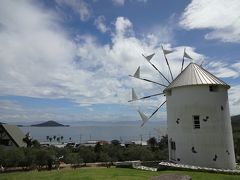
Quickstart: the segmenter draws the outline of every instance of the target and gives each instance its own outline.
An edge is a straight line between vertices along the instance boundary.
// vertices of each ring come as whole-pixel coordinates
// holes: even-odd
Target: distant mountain
[[[240,123],[240,115],[234,115],[236,116],[232,116],[231,119],[233,123]]]
[[[232,127],[234,130],[239,129],[240,129],[240,115],[236,115],[231,117]]]
[[[32,125],[30,126],[41,127],[60,127],[60,126],[64,127],[65,126],[65,127],[70,125],[65,125],[59,123],[55,121],[48,121],[46,122],[45,122],[37,124]]]

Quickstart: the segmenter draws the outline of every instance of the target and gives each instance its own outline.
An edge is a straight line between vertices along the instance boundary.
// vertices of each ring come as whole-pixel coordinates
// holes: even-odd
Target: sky
[[[131,96],[131,89],[134,88],[139,97],[161,92],[163,88],[150,83],[134,79],[127,75],[133,75],[139,65],[141,69],[141,77],[146,78],[165,84],[167,83],[146,61],[142,55],[156,54],[151,61],[170,80],[170,75],[162,52],[161,45],[168,50],[175,50],[167,56],[175,78],[180,72],[184,48],[193,59],[192,61],[199,64],[203,63],[203,67],[230,85],[229,94],[230,115],[240,114],[240,55],[239,51],[240,45],[240,0],[184,0],[180,1],[170,0],[39,0],[0,0],[0,122],[13,123],[29,123],[53,120],[68,124],[84,121],[131,121],[140,120],[137,109],[149,115],[164,101],[165,97],[160,96],[142,101],[129,103]],[[151,119],[155,121],[166,121],[166,108],[165,106]],[[185,66],[191,61],[186,59]]]

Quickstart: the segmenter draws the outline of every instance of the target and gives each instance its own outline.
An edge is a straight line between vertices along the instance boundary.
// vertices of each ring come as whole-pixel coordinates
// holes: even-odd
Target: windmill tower
[[[167,103],[167,112],[168,122],[167,120],[169,143],[169,160],[178,163],[207,167],[230,169],[235,169],[235,158],[233,142],[232,131],[229,109],[227,90],[231,87],[198,65],[191,62],[172,82],[164,91],[166,95]]]
[[[128,102],[150,98],[155,96],[164,95],[166,96],[166,101],[162,102],[153,113],[149,117],[140,111],[138,111],[143,121],[142,126],[166,103],[167,109],[167,129],[168,137],[169,161],[182,164],[216,168],[233,169],[235,168],[235,157],[231,123],[228,100],[228,90],[230,86],[207,71],[195,63],[190,63],[185,69],[183,68],[185,59],[183,58],[193,59],[184,51],[181,68],[181,72],[174,80],[166,55],[174,51],[164,50],[162,46],[163,52],[172,80],[168,80],[151,61],[154,54],[144,57],[152,66],[166,81],[167,85],[163,84],[140,77],[140,66],[132,77],[152,83],[166,88],[160,93],[139,98],[133,88],[132,91],[132,99]]]

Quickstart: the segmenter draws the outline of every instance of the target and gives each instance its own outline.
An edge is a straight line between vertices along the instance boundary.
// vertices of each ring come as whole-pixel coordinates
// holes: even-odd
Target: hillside
[[[46,121],[48,122],[44,122],[39,124],[30,125],[32,126],[39,127],[63,127],[66,126],[64,127],[68,126],[67,127],[70,125],[64,125],[59,123],[55,121]]]
[[[235,130],[240,129],[240,115],[236,115],[231,117],[232,124],[232,128]]]

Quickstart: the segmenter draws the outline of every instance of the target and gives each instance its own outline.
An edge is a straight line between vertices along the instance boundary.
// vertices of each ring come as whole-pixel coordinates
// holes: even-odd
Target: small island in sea
[[[45,122],[37,124],[32,125],[30,126],[39,127],[69,127],[69,125],[64,125],[59,123],[55,121],[48,121],[46,122]]]

